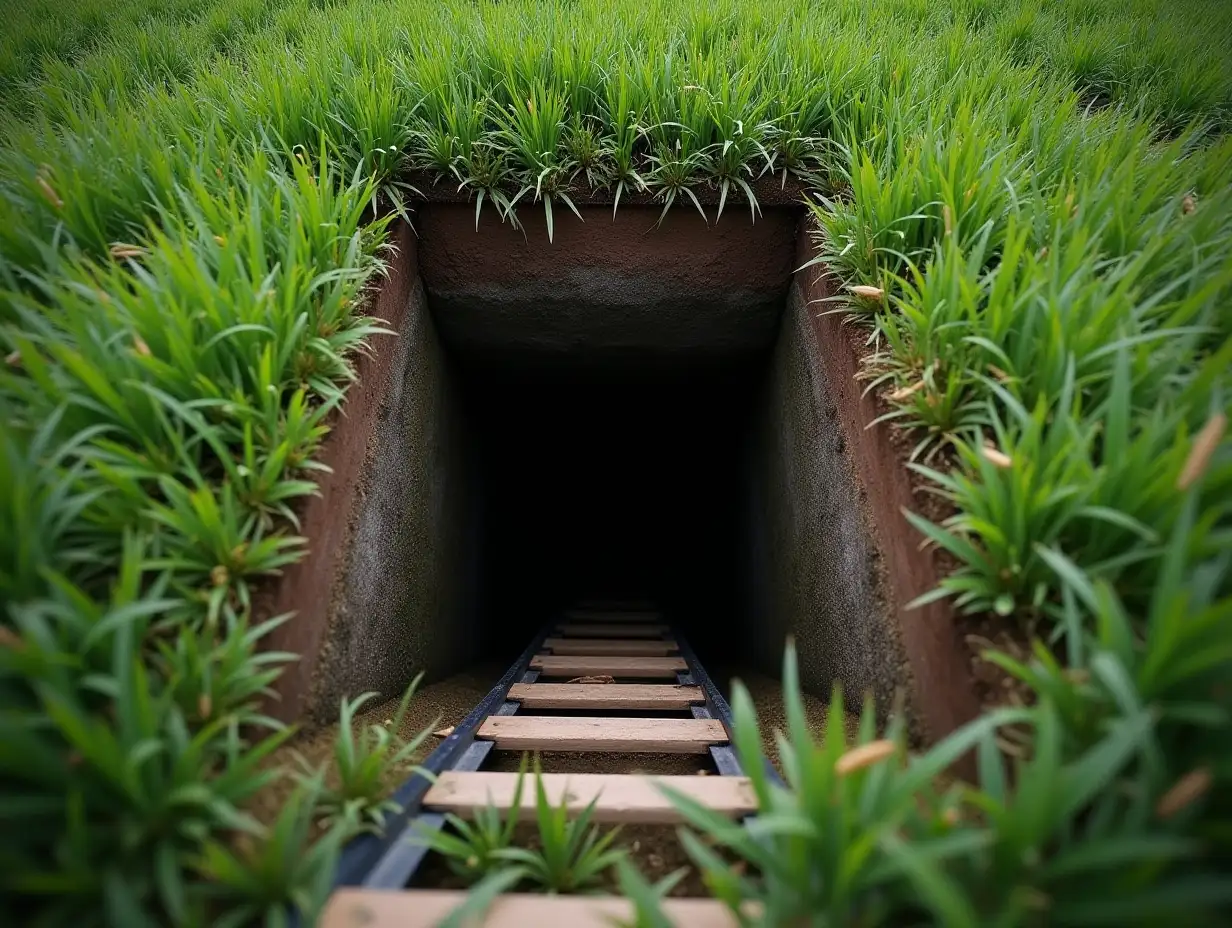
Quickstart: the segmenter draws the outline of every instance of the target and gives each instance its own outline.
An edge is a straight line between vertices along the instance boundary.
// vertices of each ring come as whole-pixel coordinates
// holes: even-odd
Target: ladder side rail
[[[685,660],[688,670],[678,673],[678,683],[695,685],[700,687],[705,697],[705,705],[692,707],[693,717],[698,718],[710,718],[720,721],[728,735],[729,744],[710,747],[710,754],[722,776],[739,776],[744,774],[734,747],[731,707],[708,674],[686,639],[674,626],[672,632],[681,657]],[[773,783],[782,784],[782,779],[768,759],[764,762],[766,775]]]
[[[428,778],[415,772],[390,797],[399,805],[400,810],[387,816],[381,833],[359,835],[344,847],[335,871],[334,887],[368,885],[368,880],[386,874],[389,878],[409,864],[416,845],[407,840],[414,835],[414,821],[420,814],[420,803],[431,784]],[[477,769],[491,747],[477,751],[473,748],[486,743],[475,741],[474,735],[484,720],[491,714],[512,715],[521,704],[505,699],[510,688],[516,682],[533,682],[539,674],[529,670],[530,661],[539,651],[551,628],[550,622],[536,634],[529,645],[488,693],[419,766],[432,775],[458,767],[463,760]],[[404,862],[386,861],[391,855],[404,858]],[[407,879],[418,865],[416,861],[407,874]]]

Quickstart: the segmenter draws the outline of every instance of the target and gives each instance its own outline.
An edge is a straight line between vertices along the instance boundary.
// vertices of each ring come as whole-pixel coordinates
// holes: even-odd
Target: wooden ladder
[[[442,828],[446,812],[468,818],[489,804],[511,812],[518,774],[479,769],[491,751],[709,754],[719,773],[718,777],[596,773],[542,774],[548,798],[577,812],[594,801],[596,822],[669,825],[682,819],[655,784],[662,783],[731,818],[741,818],[756,811],[756,799],[730,745],[729,708],[683,639],[649,609],[581,608],[567,611],[560,622],[543,631],[501,682],[424,765],[437,774],[435,783],[417,793],[413,781],[394,798],[418,800],[417,809],[408,810],[379,855],[369,849],[373,863],[362,878],[336,888],[321,918],[322,928],[415,928],[436,925],[465,900],[465,891],[405,889],[427,849],[408,840],[415,832]],[[512,893],[499,897],[481,921],[485,928],[533,926],[576,928],[607,926],[632,918],[632,905],[620,897],[558,896]],[[730,928],[738,923],[721,904],[710,899],[670,899],[664,901],[664,911],[675,924],[689,928]],[[524,787],[517,812],[520,818],[533,819],[536,792]],[[688,710],[692,718],[663,717],[661,713]],[[535,714],[546,710],[585,713],[567,716]],[[455,740],[448,758],[432,763]]]

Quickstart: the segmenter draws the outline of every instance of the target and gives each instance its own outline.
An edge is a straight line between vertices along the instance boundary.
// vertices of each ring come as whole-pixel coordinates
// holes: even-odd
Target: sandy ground
[[[782,696],[781,682],[777,679],[754,673],[735,674],[749,691],[758,718],[764,752],[777,768],[779,760],[775,732],[785,732],[787,727]],[[803,699],[806,716],[815,739],[820,739],[826,731],[828,711],[828,701],[805,693]],[[858,716],[852,714],[849,707],[844,723],[848,738],[854,738],[858,725]]]

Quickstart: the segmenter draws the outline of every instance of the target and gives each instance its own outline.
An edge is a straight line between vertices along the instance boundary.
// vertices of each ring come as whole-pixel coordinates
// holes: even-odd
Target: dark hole
[[[547,620],[578,600],[641,600],[657,603],[698,648],[703,660],[726,665],[737,648],[749,598],[743,581],[747,451],[755,401],[769,358],[763,351],[722,359],[656,359],[642,354],[601,363],[546,361],[532,353],[519,357],[515,351],[499,358],[458,357],[466,403],[479,451],[483,500],[480,583],[481,630],[488,656],[513,658]]]

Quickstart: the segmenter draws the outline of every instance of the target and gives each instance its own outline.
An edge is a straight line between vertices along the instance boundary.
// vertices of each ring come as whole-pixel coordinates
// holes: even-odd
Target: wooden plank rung
[[[560,623],[554,632],[559,636],[601,638],[660,638],[668,629],[664,624],[640,624]]]
[[[662,620],[662,613],[657,610],[584,609],[572,609],[566,611],[564,615],[568,621],[577,622],[629,623],[658,622]]]
[[[654,753],[705,753],[711,745],[727,743],[727,734],[721,723],[712,719],[565,717],[491,716],[482,723],[476,735],[478,739],[494,741],[497,750]]]
[[[465,890],[373,890],[358,888],[342,888],[333,893],[321,916],[318,928],[427,928],[438,925],[469,897]],[[614,924],[633,924],[635,913],[630,900],[615,897],[570,895],[556,896],[520,894],[499,895],[480,920],[465,923],[471,928],[610,928]],[[660,903],[670,923],[679,928],[736,928],[738,922],[723,903],[712,899],[668,898]]]
[[[683,710],[705,701],[700,687],[665,684],[596,684],[533,683],[512,685],[506,698],[521,703],[523,709],[624,710]]]
[[[680,657],[618,656],[580,656],[540,654],[531,659],[530,668],[546,676],[560,677],[593,676],[609,675],[613,677],[650,678],[675,678],[676,674],[687,669],[687,663]]]
[[[621,655],[666,656],[675,652],[679,649],[674,641],[646,639],[611,639],[589,638],[576,639],[555,637],[545,639],[544,646],[556,655]]]
[[[731,818],[738,818],[756,811],[758,802],[747,777],[610,775],[600,774],[548,774],[542,774],[542,781],[548,801],[556,808],[564,801],[571,813],[579,813],[594,801],[594,820],[607,823],[672,824],[685,820],[658,786],[663,785],[688,796],[713,811]],[[475,772],[445,771],[422,799],[424,807],[435,812],[449,812],[472,818],[476,810],[492,806],[506,813],[512,808],[518,780],[517,773],[483,771]],[[526,776],[523,780],[519,803],[519,819],[533,819],[536,810],[537,792],[534,777]]]

